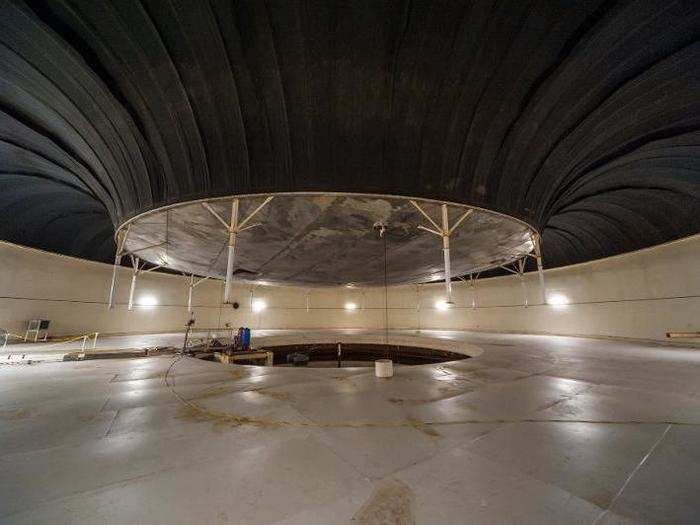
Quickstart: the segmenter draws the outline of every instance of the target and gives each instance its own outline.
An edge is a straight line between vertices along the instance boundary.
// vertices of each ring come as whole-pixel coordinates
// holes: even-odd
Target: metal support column
[[[541,298],[541,303],[544,304],[546,303],[546,291],[545,280],[543,270],[543,265],[541,247],[541,237],[537,234],[533,234],[532,238],[534,246],[534,249],[538,272],[540,288]]]
[[[162,265],[157,265],[149,269],[144,271],[143,269],[146,263],[144,263],[144,266],[140,266],[140,260],[138,257],[134,257],[133,253],[129,253],[132,263],[132,276],[131,283],[128,306],[128,310],[131,311],[133,308],[133,301],[135,292],[137,277],[142,273],[148,273],[152,271],[156,270],[162,267]]]
[[[217,220],[223,224],[228,233],[228,252],[227,267],[224,291],[224,303],[231,303],[231,291],[233,283],[233,278],[237,235],[243,231],[261,225],[258,223],[247,225],[248,222],[267,204],[273,199],[273,196],[269,196],[241,222],[238,221],[239,209],[239,198],[232,199],[230,222],[226,222],[208,203],[204,202],[202,204]]]
[[[139,258],[132,255],[131,258],[133,268],[132,270],[132,274],[130,290],[128,304],[128,309],[130,312],[133,308],[133,300],[136,286],[136,282],[139,271]]]
[[[475,278],[471,273],[469,274],[470,286],[472,290],[472,309],[476,309],[477,305],[477,281],[479,276],[478,272]]]
[[[449,306],[453,304],[452,297],[452,291],[450,251],[450,236],[455,230],[468,216],[472,214],[473,210],[469,209],[459,217],[452,227],[449,226],[448,209],[446,204],[441,204],[442,226],[440,226],[420,207],[416,201],[411,200],[410,202],[430,223],[435,229],[419,225],[418,228],[441,237],[443,241],[444,271],[446,292],[446,302]]]
[[[233,268],[235,257],[235,248],[238,230],[238,218],[239,200],[235,198],[232,203],[231,212],[231,218],[229,230],[227,267],[224,294],[224,303],[231,303],[231,291],[233,276]]]
[[[117,273],[118,267],[121,261],[122,255],[118,252],[116,253],[113,267],[113,271],[109,293],[108,306],[109,309],[113,309],[115,305],[115,293],[117,277]]]
[[[190,314],[193,312],[192,307],[192,298],[194,286],[194,275],[190,275],[190,279],[188,287],[188,311]]]
[[[452,297],[452,281],[450,259],[450,244],[449,225],[447,205],[443,203],[442,208],[442,217],[443,233],[442,237],[443,243],[443,248],[444,262],[447,304],[453,304]]]
[[[524,306],[527,307],[528,305],[528,300],[526,284],[524,278],[524,273],[526,258],[523,258],[518,261],[518,273],[521,286],[523,294]]]
[[[117,236],[117,247],[115,257],[108,301],[108,308],[113,309],[115,305],[115,297],[117,278],[117,271],[124,253],[124,247],[130,228],[130,224],[123,233],[120,232]]]
[[[190,276],[188,287],[188,311],[191,315],[193,312],[192,301],[194,288],[203,282],[209,279],[209,277],[205,277],[195,281],[195,277],[192,273]]]

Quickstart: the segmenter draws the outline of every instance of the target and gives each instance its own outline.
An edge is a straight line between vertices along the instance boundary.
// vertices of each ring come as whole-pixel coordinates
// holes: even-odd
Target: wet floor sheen
[[[561,337],[421,331],[392,333],[390,342],[438,347],[472,355],[472,360],[399,368],[392,379],[377,379],[368,368],[318,369],[263,368],[225,365],[188,358],[160,357],[0,365],[0,522],[9,523],[469,523],[696,523],[700,514],[700,351],[630,342]],[[262,342],[382,340],[384,334],[359,331],[304,333],[286,331],[254,334]],[[103,338],[102,348],[134,348],[176,343],[180,334]],[[34,354],[57,355],[56,348],[31,347]]]

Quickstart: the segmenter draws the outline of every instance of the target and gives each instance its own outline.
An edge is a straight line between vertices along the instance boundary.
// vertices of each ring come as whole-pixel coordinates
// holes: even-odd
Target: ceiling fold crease
[[[98,261],[113,261],[115,228],[129,218],[164,205],[209,197],[267,192],[313,191],[387,194],[444,200],[483,207],[527,221],[542,232],[545,267],[561,266],[635,250],[700,232],[700,4],[695,0],[404,2],[344,2],[291,0],[282,2],[172,2],[161,0],[1,0],[0,5],[0,239]]]

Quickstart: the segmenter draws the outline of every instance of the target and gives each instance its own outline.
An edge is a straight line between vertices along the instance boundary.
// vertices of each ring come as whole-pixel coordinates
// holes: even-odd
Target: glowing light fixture
[[[348,310],[355,310],[358,308],[357,304],[352,302],[349,302],[345,304],[345,309]]]
[[[158,305],[158,302],[156,297],[151,295],[146,295],[140,297],[137,303],[139,306],[146,307],[153,307]]]
[[[261,299],[254,299],[252,303],[252,308],[253,312],[260,312],[266,308],[267,306],[265,301]]]
[[[552,293],[547,295],[547,304],[556,307],[561,307],[565,306],[569,304],[569,299],[566,295],[559,293]]]
[[[445,311],[449,309],[453,304],[446,302],[448,301],[443,300],[439,300],[435,302],[435,306],[438,310]]]

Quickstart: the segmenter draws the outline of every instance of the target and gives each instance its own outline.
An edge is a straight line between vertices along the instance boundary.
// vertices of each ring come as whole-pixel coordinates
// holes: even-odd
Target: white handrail
[[[24,337],[20,335],[12,333],[8,331],[3,331],[4,339],[2,349],[4,350],[6,347],[10,337],[13,337],[20,340],[24,340]]]
[[[78,341],[82,339],[82,350],[85,350],[88,340],[92,339],[92,348],[95,349],[97,344],[97,340],[100,332],[89,332],[68,339],[47,344],[43,344],[50,347],[72,342]],[[15,337],[15,338],[23,340],[23,337],[9,332],[5,332],[5,340],[2,348],[4,349],[10,337]]]

